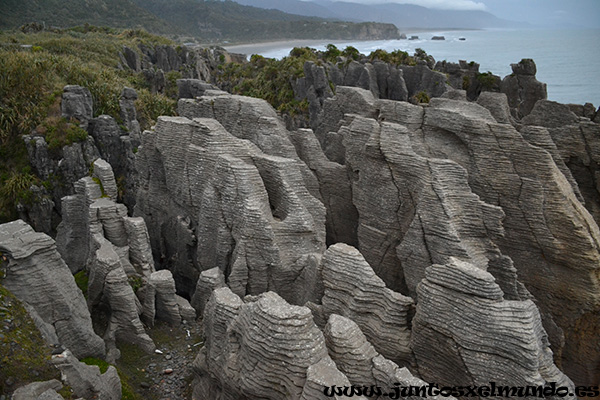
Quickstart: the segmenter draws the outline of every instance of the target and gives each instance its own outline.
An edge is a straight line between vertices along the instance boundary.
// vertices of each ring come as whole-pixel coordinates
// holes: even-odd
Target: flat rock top
[[[27,224],[21,220],[18,220],[0,225],[0,251],[9,253],[13,259],[20,259],[28,257],[37,251],[54,245],[54,240],[46,234],[36,232]]]

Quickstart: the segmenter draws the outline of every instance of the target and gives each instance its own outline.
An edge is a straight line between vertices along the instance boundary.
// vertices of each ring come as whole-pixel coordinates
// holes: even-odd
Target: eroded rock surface
[[[310,254],[322,254],[325,244],[325,209],[313,193],[319,194],[318,183],[308,168],[299,159],[280,121],[274,116],[261,116],[259,111],[264,109],[265,104],[252,100],[221,94],[190,102],[191,111],[182,111],[183,114],[210,112],[219,118],[229,115],[229,129],[246,140],[236,137],[215,119],[175,117],[160,117],[154,132],[144,132],[143,145],[138,154],[138,168],[140,172],[140,187],[135,215],[143,217],[147,223],[152,246],[169,265],[180,293],[192,297],[200,271],[217,267],[222,270],[231,289],[240,296],[275,290],[290,302],[301,304],[315,295],[306,286],[318,264]],[[180,108],[185,109],[187,103],[180,99]],[[214,112],[209,108],[211,100],[215,102]],[[289,157],[271,155],[267,153],[280,153]]]
[[[94,333],[91,318],[84,298],[67,266],[56,249],[55,242],[46,234],[34,232],[32,228],[20,220],[0,225],[0,250],[8,259],[8,264],[2,284],[22,302],[31,306],[49,327],[53,328],[61,344],[78,357],[103,357],[105,353],[105,345],[101,338]]]

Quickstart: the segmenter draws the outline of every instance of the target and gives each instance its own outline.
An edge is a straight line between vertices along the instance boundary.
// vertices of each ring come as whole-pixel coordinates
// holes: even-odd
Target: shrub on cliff
[[[138,100],[136,104],[143,129],[151,126],[159,115],[174,115],[176,102],[166,96],[151,94],[135,72],[117,68],[120,62],[119,53],[125,45],[136,49],[137,45],[172,44],[168,40],[140,30],[126,30],[98,29],[88,26],[53,32],[45,31],[27,34],[20,32],[0,32],[0,66],[0,206],[0,222],[16,219],[14,202],[25,193],[15,193],[13,182],[25,176],[22,171],[29,166],[27,152],[21,136],[30,132],[41,125],[50,147],[56,149],[68,144],[85,139],[86,133],[71,122],[53,118],[61,115],[57,109],[64,85],[80,85],[88,88],[92,94],[95,116],[106,114],[120,121],[119,97],[124,86],[130,86],[138,89]]]

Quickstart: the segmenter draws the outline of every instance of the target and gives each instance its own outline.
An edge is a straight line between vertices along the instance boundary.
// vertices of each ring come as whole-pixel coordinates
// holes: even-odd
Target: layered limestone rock
[[[154,321],[154,307],[151,312],[145,310],[133,289],[130,279],[142,286],[140,293],[142,299],[154,268],[147,229],[142,218],[128,218],[126,207],[103,195],[104,183],[115,182],[111,167],[101,159],[94,163],[98,184],[90,177],[83,178],[76,183],[78,194],[62,199],[66,213],[59,227],[58,243],[62,253],[72,267],[73,273],[84,268],[89,276],[88,291],[88,302],[90,309],[95,310],[98,315],[105,315],[104,321],[108,321],[104,333],[104,339],[108,347],[110,360],[115,360],[119,355],[116,345],[118,341],[125,341],[139,346],[147,352],[154,351],[155,345],[144,329],[140,316],[145,313],[152,316],[149,325]]]
[[[197,312],[198,315],[203,315],[205,306],[209,300],[213,290],[226,286],[224,274],[219,268],[216,267],[211,269],[202,271],[199,276],[194,294],[191,301],[191,304]]]
[[[306,285],[313,277],[318,264],[313,255],[322,253],[325,245],[325,208],[311,193],[319,190],[314,176],[298,158],[278,119],[258,114],[265,106],[254,99],[247,100],[227,95],[200,98],[190,105],[196,109],[208,107],[213,99],[215,116],[230,115],[229,126],[237,135],[248,137],[270,152],[284,154],[291,158],[266,154],[250,141],[241,139],[230,133],[216,120],[203,118],[160,117],[154,131],[144,133],[143,145],[138,154],[138,168],[140,172],[140,187],[135,215],[143,217],[147,224],[153,248],[173,273],[178,292],[191,297],[196,287],[196,282],[201,271],[217,267],[224,271],[226,279],[233,291],[241,296],[275,290],[291,302],[301,304],[315,296]],[[186,100],[182,99],[179,106],[184,109]]]
[[[419,299],[413,324],[412,347],[417,360],[418,370],[423,379],[446,385],[466,386],[471,385],[484,385],[494,381],[498,385],[521,386],[534,385],[544,385],[549,382],[556,382],[556,386],[565,386],[574,391],[574,385],[553,363],[552,352],[537,309],[533,301],[508,301],[503,298],[503,293],[492,275],[468,263],[453,259],[448,264],[442,265],[437,264],[427,269],[425,278],[418,287]]]
[[[513,73],[507,76],[502,80],[501,87],[501,91],[507,95],[509,104],[514,118],[520,119],[529,114],[537,101],[547,98],[547,89],[546,84],[538,81],[535,76],[537,72],[535,62],[531,59],[522,59],[519,63],[511,64]]]
[[[599,341],[600,330],[600,283],[598,276],[600,265],[600,230],[590,214],[578,200],[571,185],[556,165],[551,155],[545,150],[530,144],[510,125],[498,124],[476,104],[434,99],[425,114],[423,136],[431,154],[447,157],[461,164],[468,172],[469,185],[484,201],[501,207],[505,214],[504,235],[496,240],[503,253],[511,257],[518,272],[519,279],[536,298],[555,352],[564,370],[577,384],[598,381],[600,353],[589,344]],[[460,140],[451,152],[446,143],[453,138]],[[564,332],[565,343],[563,348],[561,334],[554,323]]]
[[[376,275],[360,253],[353,247],[343,244],[337,244],[328,248],[322,259],[322,268],[321,273],[323,278],[324,294],[322,301],[322,312],[326,315],[332,315],[338,314],[354,321],[377,351],[385,357],[399,363],[410,365],[412,358],[412,352],[410,348],[410,319],[412,314],[413,300],[387,288],[381,279]],[[355,383],[349,374],[344,371],[351,381]]]
[[[212,399],[256,398],[279,399],[298,399],[314,390],[314,378],[307,381],[307,370],[323,361],[332,366],[331,375],[343,377],[330,361],[323,335],[313,322],[309,308],[290,305],[274,292],[268,292],[248,299],[244,302],[227,288],[215,289],[206,307],[204,318],[206,341],[201,353],[196,361],[196,366]],[[304,390],[308,381],[310,387]]]
[[[86,177],[79,180],[75,183],[75,195],[64,197],[62,200],[62,209],[63,211],[62,220],[57,229],[57,236],[56,241],[58,250],[65,261],[74,274],[84,268],[88,260],[90,249],[90,241],[89,234],[90,226],[88,209],[91,204],[102,196],[100,186],[95,183],[91,177]]]
[[[539,100],[530,114],[523,119],[523,123],[529,127],[537,126],[546,128],[550,138],[558,152],[559,158],[552,152],[554,158],[558,158],[562,160],[556,164],[560,167],[563,161],[569,169],[569,173],[564,172],[568,179],[575,179],[578,188],[576,192],[581,191],[582,201],[597,223],[600,223],[600,126],[596,123],[581,118],[571,111],[567,105],[545,100]]]
[[[55,392],[61,389],[63,385],[56,379],[51,379],[53,380],[42,382],[34,382],[19,388],[13,393],[12,398],[14,400],[29,400],[34,399],[36,400],[41,398],[44,399],[54,399],[51,397],[40,397],[48,393],[46,396],[49,396],[51,392],[56,393],[59,398],[63,398]]]
[[[146,224],[142,218],[124,217],[123,220],[128,239],[129,253],[129,258],[133,266],[138,274],[147,279],[149,279],[151,274],[154,270],[154,262],[152,252],[150,245],[150,240]]]
[[[108,196],[111,200],[116,201],[118,192],[116,183],[111,165],[102,159],[96,159],[92,165],[93,167],[93,172],[92,176],[99,180],[102,190],[104,196]]]
[[[357,245],[357,227],[358,215],[352,200],[352,189],[346,167],[336,162],[329,161],[323,152],[316,137],[310,129],[302,129],[289,134],[299,156],[314,173],[318,180],[320,188],[320,193],[326,208],[326,237],[328,245],[341,242],[351,245]]]
[[[64,87],[61,104],[61,109],[62,117],[69,119],[69,118],[73,118],[79,121],[81,128],[86,129],[90,120],[93,118],[93,101],[91,93],[87,88],[75,85],[68,85]]]
[[[146,301],[154,302],[157,317],[172,325],[176,326],[181,323],[181,314],[177,302],[175,284],[171,272],[168,270],[163,270],[152,273],[149,283],[152,290],[146,293]],[[153,296],[155,299],[148,299],[148,296]]]
[[[121,259],[110,242],[104,240],[99,248],[95,253],[94,260],[89,267],[88,302],[92,309],[103,304],[109,307],[108,324],[103,338],[111,350],[116,349],[117,340],[124,341],[137,345],[147,352],[152,352],[155,348],[153,341],[145,331],[140,319],[141,307],[129,282],[126,274],[121,264]],[[111,358],[116,357],[111,352]]]
[[[488,110],[476,104],[447,99],[433,99],[428,107],[413,106],[407,103],[381,100],[371,102],[370,108],[376,110],[379,120],[356,115],[346,115],[338,131],[344,145],[345,161],[352,184],[352,200],[358,212],[358,247],[374,270],[391,289],[417,296],[416,286],[424,277],[424,270],[432,264],[446,264],[452,256],[480,267],[493,274],[508,300],[536,299],[558,363],[579,384],[594,382],[598,375],[598,349],[594,349],[600,321],[596,318],[600,306],[598,272],[600,263],[598,226],[577,197],[573,180],[569,181],[553,159],[540,140],[531,145],[511,124],[497,122]],[[348,94],[327,101],[338,114],[343,114]],[[357,108],[355,102],[347,105],[350,110]],[[347,89],[356,92],[355,99],[361,93],[359,89]]]
[[[374,384],[375,380],[372,373],[372,359],[378,355],[374,347],[369,343],[357,324],[350,319],[332,313],[324,329],[324,335],[326,340],[327,348],[331,357],[341,371],[353,385],[362,386],[369,386]]]
[[[49,329],[53,329],[60,343],[78,357],[104,357],[105,347],[102,339],[95,334],[92,327],[92,321],[82,293],[78,288],[69,269],[56,249],[54,240],[42,233],[37,233],[20,219],[12,222],[0,225],[0,250],[8,260],[2,284],[16,296],[19,300],[33,308]]]

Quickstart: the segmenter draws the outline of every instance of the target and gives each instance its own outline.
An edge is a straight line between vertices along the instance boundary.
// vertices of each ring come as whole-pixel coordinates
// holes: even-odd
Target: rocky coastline
[[[52,354],[51,365],[59,371],[63,381],[0,383],[12,399],[61,399],[66,387],[73,398],[124,399],[118,368],[128,346],[138,349],[141,374],[133,391],[147,399],[326,399],[326,387],[411,385],[480,386],[493,382],[503,386],[560,386],[574,394],[577,386],[597,387],[600,377],[600,113],[593,105],[565,105],[547,100],[546,85],[537,81],[535,61],[526,59],[512,65],[513,74],[503,77],[480,73],[477,63],[436,62],[430,55],[416,55],[411,66],[364,58],[304,62],[302,75],[290,79],[295,98],[308,104],[305,116],[282,113],[263,100],[229,93],[218,77],[221,60],[244,62],[243,57],[217,49],[178,49],[161,46],[122,50],[121,67],[141,72],[154,92],[164,90],[168,71],[184,71],[178,82],[178,116],[160,116],[151,130],[140,130],[133,89],[124,87],[120,98],[121,122],[108,115],[94,117],[92,97],[86,87],[67,85],[62,93],[61,114],[90,133],[87,139],[51,152],[43,135],[33,132],[23,138],[36,175],[59,177],[64,184],[49,192],[41,187],[31,188],[38,200],[20,206],[21,219],[0,225],[0,283],[24,306]],[[90,357],[112,364],[105,370],[80,361]],[[85,285],[78,287],[75,277],[85,276]],[[157,339],[159,330],[173,338]],[[0,311],[9,310],[3,300],[0,296]]]

